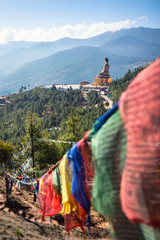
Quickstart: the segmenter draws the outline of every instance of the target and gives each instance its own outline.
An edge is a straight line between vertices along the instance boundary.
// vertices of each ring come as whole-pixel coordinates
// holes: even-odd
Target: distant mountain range
[[[128,69],[132,70],[136,67],[148,64],[160,55],[160,29],[143,28],[141,27],[122,30],[115,32],[107,32],[91,38],[85,39],[78,39],[64,38],[54,42],[42,42],[38,43],[32,42],[10,42],[5,45],[0,45],[0,96],[10,93],[17,92],[21,86],[30,86],[30,88],[41,85],[46,85],[68,83],[78,83],[83,80],[91,82],[103,68],[103,61],[105,57],[109,57],[110,69],[110,74],[114,79],[122,77]]]

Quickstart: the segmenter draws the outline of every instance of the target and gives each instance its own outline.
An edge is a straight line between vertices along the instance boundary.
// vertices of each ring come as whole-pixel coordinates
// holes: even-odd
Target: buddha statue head
[[[105,64],[106,63],[110,62],[109,61],[107,57],[104,59]]]
[[[105,64],[104,65],[104,69],[101,71],[104,73],[109,73],[109,64],[108,63],[109,61],[107,57],[104,59]]]

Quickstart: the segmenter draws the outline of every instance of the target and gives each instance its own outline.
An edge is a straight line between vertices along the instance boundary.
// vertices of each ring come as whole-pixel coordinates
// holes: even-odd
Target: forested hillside
[[[69,89],[66,91],[58,90],[54,85],[51,89],[39,88],[35,88],[32,90],[18,93],[18,94],[9,95],[5,100],[3,99],[0,100],[1,107],[0,108],[0,139],[13,142],[14,145],[20,144],[20,137],[24,136],[26,131],[25,119],[28,113],[35,113],[37,117],[41,120],[41,129],[50,129],[50,134],[52,138],[62,137],[65,131],[65,123],[69,114],[74,108],[74,116],[81,116],[78,125],[78,130],[81,136],[83,136],[83,133],[91,128],[94,121],[106,111],[102,102],[102,99],[98,97],[96,92],[92,91],[87,95],[87,99],[84,98],[80,90],[75,90]],[[130,69],[122,78],[112,81],[109,87],[109,93],[112,98],[114,103],[117,102],[122,92],[126,89],[128,85],[133,79],[144,67],[139,67],[141,68],[137,68],[132,72]]]
[[[11,95],[7,97],[5,104],[4,103],[4,99],[2,99],[0,103],[3,104],[0,109],[0,139],[7,141],[11,141],[15,145],[20,144],[20,137],[23,137],[26,133],[26,124],[25,122],[27,114],[30,113],[36,114],[37,118],[41,120],[41,130],[49,129],[50,136],[53,138],[61,136],[61,139],[65,131],[65,123],[69,114],[72,111],[74,111],[74,117],[79,116],[80,118],[78,125],[78,130],[80,134],[80,137],[83,136],[83,133],[91,128],[94,121],[101,115],[105,112],[105,109],[102,102],[102,99],[98,97],[97,92],[91,92],[88,94],[87,101],[83,98],[82,92],[80,90],[76,90],[68,89],[68,91],[63,91],[56,89],[53,85],[53,87],[49,89],[41,88],[35,88],[30,91],[22,92],[18,94]]]
[[[19,152],[17,160],[22,162],[30,156],[34,161],[33,165],[38,169],[43,169],[47,167],[47,164],[53,164],[57,162],[71,146],[70,143],[63,142],[64,141],[75,142],[79,141],[83,137],[85,132],[91,129],[95,120],[103,114],[106,110],[104,100],[100,97],[96,91],[89,91],[86,97],[81,90],[74,90],[71,88],[66,90],[62,89],[57,89],[54,85],[50,88],[37,87],[27,92],[25,88],[21,88],[18,94],[9,95],[0,99],[0,145],[5,151],[6,155],[3,154],[4,163],[10,159],[13,152]],[[109,87],[108,96],[112,99],[114,103],[117,102],[121,94],[133,79],[144,67],[140,67],[131,72],[129,69],[123,78],[112,81]],[[44,139],[50,139],[63,141],[60,144],[50,141],[44,141]]]
[[[144,69],[144,67],[138,67],[140,68],[136,68],[133,72],[131,70],[127,70],[129,71],[122,77],[124,78],[117,79],[111,82],[110,86],[109,87],[109,91],[112,95],[113,103],[116,103],[120,97],[121,93],[124,91],[125,91],[129,84],[135,77],[140,71]]]

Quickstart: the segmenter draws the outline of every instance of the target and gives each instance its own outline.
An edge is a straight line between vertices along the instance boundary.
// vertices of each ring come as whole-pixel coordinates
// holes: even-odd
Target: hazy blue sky
[[[76,38],[85,38],[99,34],[108,31],[115,31],[124,28],[136,27],[139,26],[155,28],[160,28],[160,0],[86,0],[0,0],[0,43],[4,43],[11,40],[42,41],[53,41],[66,36]]]

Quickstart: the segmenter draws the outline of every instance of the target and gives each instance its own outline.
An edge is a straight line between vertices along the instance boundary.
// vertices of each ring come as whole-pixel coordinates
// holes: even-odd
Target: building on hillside
[[[80,86],[87,85],[91,84],[87,81],[81,81],[80,84]]]
[[[109,65],[108,61],[109,62],[108,58],[105,58],[104,60],[105,64],[104,65],[104,70],[103,68],[102,72],[100,72],[94,80],[94,83],[90,84],[93,86],[100,87],[106,86],[109,86],[110,82],[111,84],[112,79],[109,74]]]

